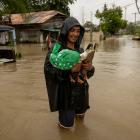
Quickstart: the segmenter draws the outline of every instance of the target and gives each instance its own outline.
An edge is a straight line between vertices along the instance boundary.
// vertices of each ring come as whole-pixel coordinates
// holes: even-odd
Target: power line
[[[126,21],[126,17],[127,7],[128,7],[136,3],[130,3],[132,4],[128,4],[124,6],[121,7],[125,8],[125,19]]]

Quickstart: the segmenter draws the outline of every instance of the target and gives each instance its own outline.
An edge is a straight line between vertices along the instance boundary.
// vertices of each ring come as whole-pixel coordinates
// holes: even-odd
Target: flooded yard
[[[124,37],[109,38],[105,41],[102,41],[96,53],[93,61],[96,71],[93,78],[89,79],[90,89],[90,104],[91,108],[87,112],[84,122],[76,119],[74,128],[70,130],[62,130],[57,127],[57,119],[58,115],[57,112],[51,113],[48,104],[48,100],[43,71],[43,67],[46,53],[39,44],[25,44],[17,46],[17,51],[22,53],[22,58],[15,63],[0,65],[0,140],[71,140],[69,139],[78,140],[140,140],[140,87],[139,85],[140,81],[140,42],[132,40],[130,36],[122,36]],[[83,43],[87,45],[87,42]]]

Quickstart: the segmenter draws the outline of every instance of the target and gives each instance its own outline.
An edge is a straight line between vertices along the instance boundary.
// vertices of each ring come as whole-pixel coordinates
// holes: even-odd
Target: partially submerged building
[[[3,45],[1,46],[0,47],[0,64],[12,62],[15,62],[16,60],[15,49],[12,47],[10,47],[6,46],[10,43],[10,44],[15,42],[16,39],[15,28],[10,26],[4,25],[0,25],[0,45]]]
[[[12,42],[15,42],[16,39],[15,28],[11,26],[4,25],[0,25],[0,45],[6,45]]]
[[[20,14],[11,14],[9,26],[10,25],[14,27],[15,27],[16,31],[16,37],[17,42],[33,42],[42,43],[46,41],[47,34],[50,32],[51,32],[51,37],[55,38],[53,39],[57,38],[58,33],[61,26],[66,17],[66,15],[60,12],[53,10],[50,11],[46,11],[36,12]]]

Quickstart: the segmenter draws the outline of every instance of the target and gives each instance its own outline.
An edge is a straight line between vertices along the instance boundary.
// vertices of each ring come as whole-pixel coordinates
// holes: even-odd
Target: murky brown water
[[[17,46],[17,51],[22,53],[23,57],[13,64],[0,65],[0,140],[71,140],[69,139],[78,140],[76,139],[83,140],[140,140],[140,83],[140,42],[136,41],[132,41],[130,36],[123,36],[125,37],[111,38],[103,41],[97,51],[93,62],[96,69],[95,76],[89,80],[90,86],[90,101],[91,109],[88,111],[84,122],[80,122],[80,120],[75,120],[75,126],[71,131],[62,130],[57,127],[57,113],[50,113],[48,106],[48,102],[43,71],[43,66],[46,52],[42,50],[40,45],[23,45]]]

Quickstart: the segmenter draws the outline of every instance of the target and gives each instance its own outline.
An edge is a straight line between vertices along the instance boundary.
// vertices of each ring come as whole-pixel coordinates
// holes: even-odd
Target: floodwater
[[[70,130],[66,130],[60,129],[57,125],[57,119],[58,115],[57,112],[52,113],[49,111],[47,94],[43,72],[43,66],[46,53],[39,44],[17,45],[17,51],[22,53],[22,58],[18,59],[16,63],[1,65],[0,68],[0,140],[71,140],[112,140],[140,140],[140,41],[133,41],[130,36],[122,36],[124,37],[111,38],[101,42],[99,48],[98,48],[93,61],[96,71],[93,78],[89,79],[90,89],[90,110],[88,110],[84,121],[79,120],[75,120],[75,126]]]

